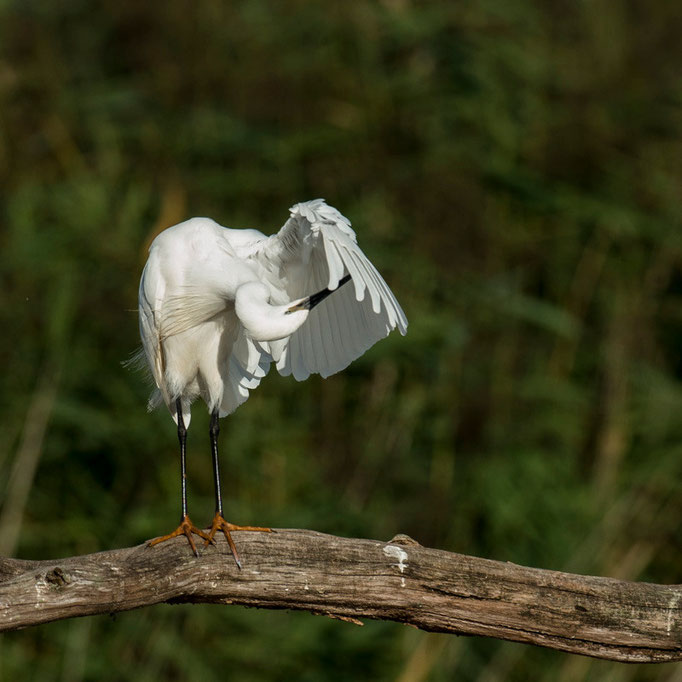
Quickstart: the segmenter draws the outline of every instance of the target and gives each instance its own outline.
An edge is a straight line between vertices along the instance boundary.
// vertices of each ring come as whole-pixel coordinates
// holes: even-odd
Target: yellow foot
[[[196,534],[205,540],[207,545],[211,543],[215,544],[212,538],[203,531],[195,526],[193,524],[188,516],[185,516],[176,530],[167,535],[149,541],[147,546],[152,546],[171,539],[180,535],[185,535],[187,538],[194,554],[198,557],[198,553],[192,534]]]
[[[272,532],[272,528],[249,526],[240,526],[227,522],[220,513],[216,513],[213,520],[209,534],[205,538],[205,547],[210,543],[215,543],[213,538],[218,530],[222,531],[226,538],[235,561],[239,569],[243,568],[233,540],[231,536],[231,531],[249,531]]]

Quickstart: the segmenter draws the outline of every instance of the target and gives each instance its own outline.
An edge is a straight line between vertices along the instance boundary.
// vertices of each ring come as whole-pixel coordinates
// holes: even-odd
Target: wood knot
[[[61,587],[68,584],[70,581],[66,573],[59,567],[55,567],[55,568],[47,572],[45,576],[45,580],[50,584],[59,587]]]
[[[420,546],[420,543],[415,540],[409,536],[405,534],[399,533],[390,540],[388,544],[409,545],[415,545]]]

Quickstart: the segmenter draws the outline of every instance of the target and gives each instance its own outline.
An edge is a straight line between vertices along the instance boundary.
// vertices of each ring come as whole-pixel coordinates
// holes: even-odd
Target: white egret
[[[258,385],[274,361],[279,372],[301,381],[314,372],[326,377],[341,370],[396,327],[404,336],[408,321],[385,281],[359,248],[349,221],[321,199],[292,206],[289,218],[277,234],[268,237],[254,229],[228,229],[207,218],[193,218],[162,231],[152,242],[139,287],[139,319],[143,350],[157,388],[150,400],[150,409],[164,401],[177,425],[181,464],[181,522],[176,531],[149,542],[150,546],[184,533],[196,555],[193,533],[212,544],[217,530],[223,531],[238,566],[242,566],[230,532],[236,530],[270,531],[266,528],[230,525],[223,516],[218,451],[219,418],[232,413]],[[186,489],[186,434],[190,421],[190,404],[199,396],[206,402],[211,416],[209,433],[212,452],[216,508],[211,530],[207,533],[194,526],[188,515]]]

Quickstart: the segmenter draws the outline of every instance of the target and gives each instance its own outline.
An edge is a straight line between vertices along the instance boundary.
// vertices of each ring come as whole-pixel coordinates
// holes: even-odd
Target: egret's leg
[[[215,513],[211,529],[205,543],[205,547],[212,541],[217,531],[221,530],[225,536],[237,566],[241,569],[241,562],[234,542],[231,536],[231,531],[252,531],[271,532],[271,528],[248,526],[240,526],[229,523],[224,518],[223,513],[219,463],[218,444],[218,438],[220,430],[219,421],[219,411],[217,408],[211,415],[209,431],[211,446],[213,466],[215,493]]]
[[[180,449],[181,479],[181,520],[187,517],[187,507],[186,466],[186,451],[187,429],[184,424],[184,420],[182,410],[181,400],[178,398],[176,402],[177,426],[177,430]]]
[[[215,493],[215,514],[223,516],[221,486],[219,464],[218,443],[218,439],[220,431],[219,416],[219,412],[217,408],[211,415],[209,429],[209,433],[213,465],[214,485]]]
[[[176,530],[169,534],[149,541],[148,545],[152,546],[180,535],[186,535],[195,556],[199,556],[192,535],[193,533],[198,535],[204,539],[207,543],[212,542],[211,538],[200,529],[193,525],[188,515],[187,508],[186,471],[186,448],[187,430],[183,421],[181,400],[177,399],[176,404],[178,429],[177,430],[180,447],[181,473],[181,520],[180,524]]]

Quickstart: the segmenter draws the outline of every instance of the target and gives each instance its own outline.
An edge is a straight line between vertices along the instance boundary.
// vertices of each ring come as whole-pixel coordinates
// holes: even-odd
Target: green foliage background
[[[351,219],[364,249],[390,283],[411,321],[407,337],[390,336],[338,376],[299,383],[272,373],[222,429],[228,517],[234,521],[385,539],[404,531],[426,545],[540,567],[666,583],[680,583],[682,511],[682,77],[682,5],[678,3],[481,1],[232,2],[168,0],[164,2],[8,1],[0,8],[0,273],[3,295],[0,311],[0,543],[4,552],[23,558],[53,558],[135,544],[169,530],[177,520],[179,488],[175,429],[163,409],[147,415],[145,379],[120,365],[137,347],[136,288],[149,241],[160,229],[193,215],[209,215],[225,225],[276,231],[294,202],[323,196]],[[681,666],[624,666],[483,639],[428,635],[392,623],[369,623],[363,628],[304,614],[212,607],[158,607],[137,612],[58,623],[4,636],[0,641],[1,680],[517,680],[681,680]],[[190,508],[195,521],[207,524],[213,512],[206,414],[197,404],[190,434]]]

